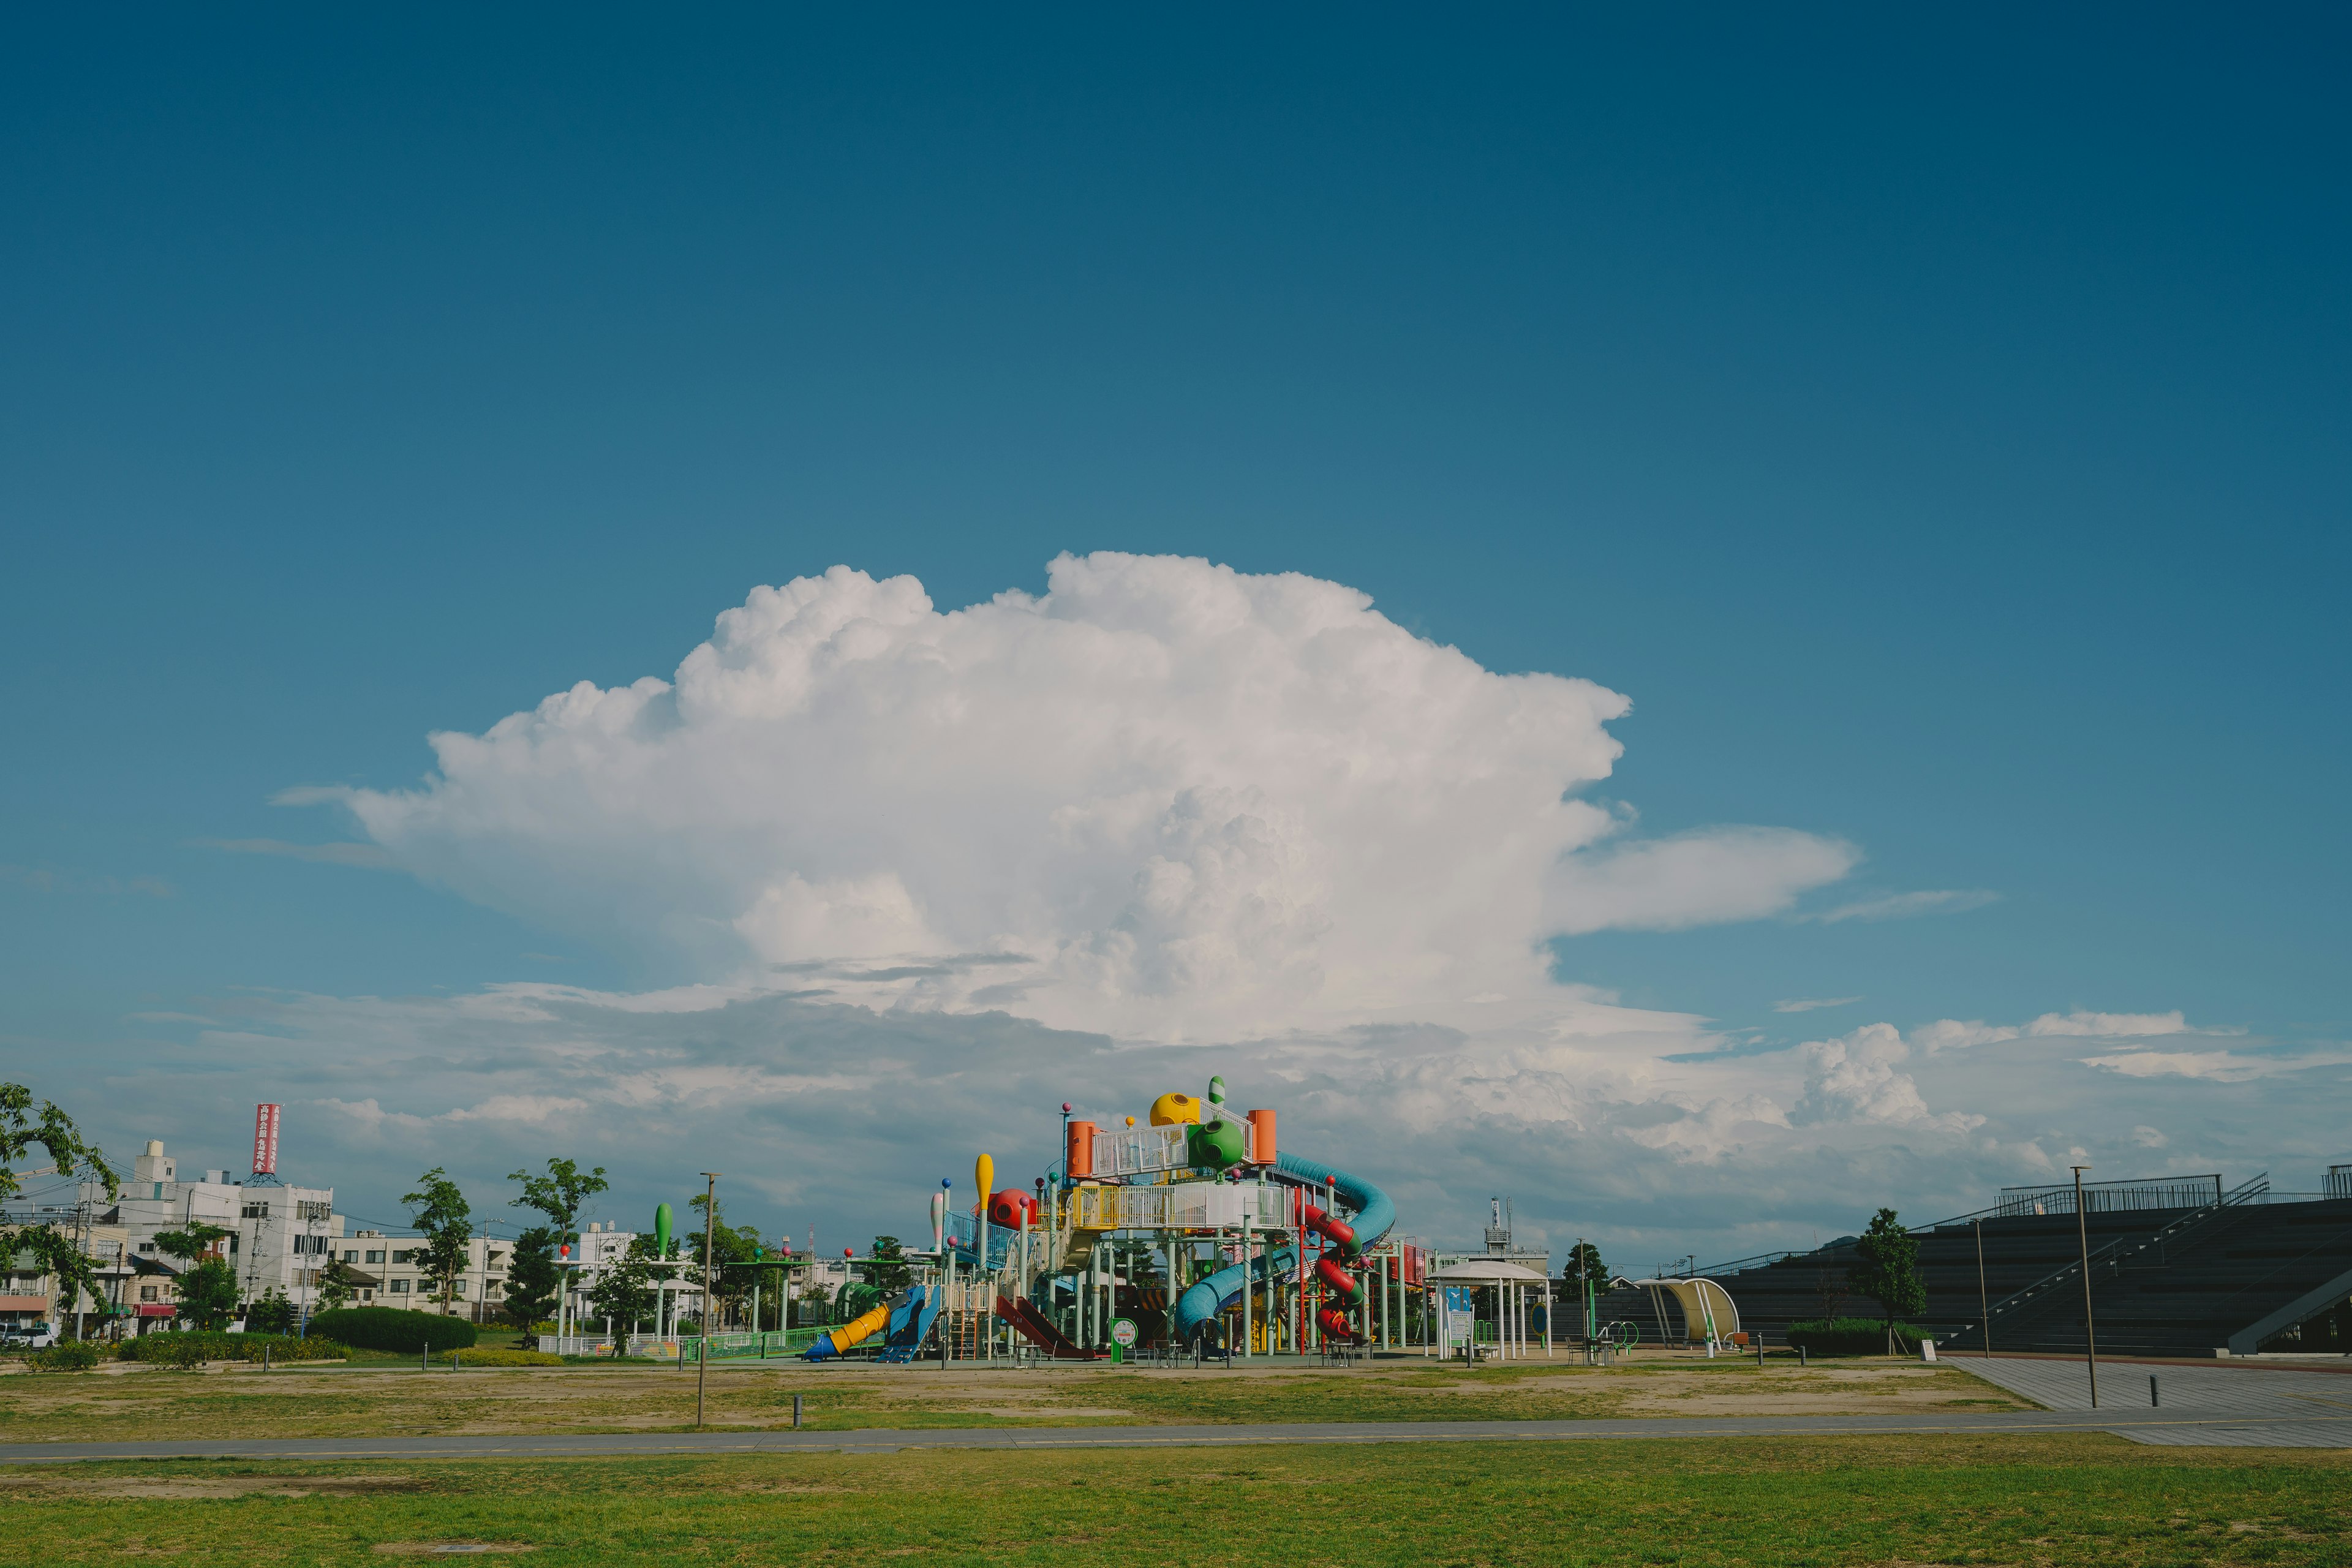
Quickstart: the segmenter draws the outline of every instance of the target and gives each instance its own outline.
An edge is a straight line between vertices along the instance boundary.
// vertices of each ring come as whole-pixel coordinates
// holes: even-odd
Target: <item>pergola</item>
[[[1495,1289],[1498,1354],[1509,1359],[1531,1354],[1527,1321],[1527,1304],[1530,1286],[1538,1289],[1547,1306],[1543,1340],[1546,1355],[1551,1352],[1549,1280],[1545,1274],[1505,1259],[1470,1258],[1425,1275],[1425,1282],[1433,1287],[1450,1285]]]

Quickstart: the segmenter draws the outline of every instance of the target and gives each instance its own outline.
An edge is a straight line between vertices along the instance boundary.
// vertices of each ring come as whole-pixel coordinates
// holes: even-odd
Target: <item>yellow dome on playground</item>
[[[1155,1126],[1199,1123],[1201,1117],[1202,1102],[1196,1098],[1179,1092],[1172,1091],[1161,1095],[1152,1102],[1149,1113],[1150,1124]]]

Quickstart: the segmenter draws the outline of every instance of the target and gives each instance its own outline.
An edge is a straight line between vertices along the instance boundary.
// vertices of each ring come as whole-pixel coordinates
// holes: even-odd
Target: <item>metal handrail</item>
[[[1764,1253],[1747,1258],[1703,1267],[1695,1271],[1696,1275],[1702,1276],[1740,1271],[1748,1268],[1769,1265],[1789,1258],[1807,1256],[1801,1249],[1788,1249]]]
[[[2055,1271],[2013,1293],[1988,1310],[1986,1323],[1975,1326],[1988,1333],[1990,1323],[2014,1309],[2024,1308],[2055,1286],[2081,1277],[2084,1268],[2106,1267],[2119,1272],[2127,1256],[2136,1257],[2152,1247],[2161,1249],[2223,1212],[2267,1198],[2270,1188],[2268,1173],[2263,1172],[2223,1194],[2217,1201],[2187,1214],[2150,1235],[2140,1238],[2120,1237],[2090,1253],[2087,1258],[2072,1260]]]

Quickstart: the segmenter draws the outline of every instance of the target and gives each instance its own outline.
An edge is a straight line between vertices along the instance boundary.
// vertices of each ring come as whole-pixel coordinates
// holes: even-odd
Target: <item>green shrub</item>
[[[192,1356],[197,1361],[262,1361],[266,1351],[272,1363],[341,1359],[348,1355],[348,1347],[337,1341],[315,1334],[304,1340],[288,1336],[195,1331],[166,1331],[152,1332],[123,1342],[119,1352],[121,1359],[174,1365],[194,1364],[185,1359]]]
[[[179,1370],[192,1370],[209,1359],[205,1342],[214,1336],[195,1331],[157,1333],[142,1337],[138,1343],[140,1352],[135,1360]]]
[[[436,1364],[446,1364],[451,1355],[457,1356],[459,1368],[534,1366],[553,1366],[565,1364],[565,1359],[559,1355],[534,1351],[488,1347],[478,1347],[447,1352],[435,1358]]]
[[[478,1336],[476,1326],[463,1319],[394,1308],[365,1307],[320,1312],[310,1319],[310,1331],[362,1349],[415,1355],[427,1349],[436,1352],[473,1348]]]
[[[34,1370],[65,1372],[87,1372],[96,1366],[101,1358],[100,1347],[92,1342],[73,1341],[34,1352],[26,1359]]]
[[[1812,1354],[1833,1355],[1881,1354],[1886,1351],[1888,1323],[1879,1319],[1844,1317],[1792,1322],[1788,1329],[1788,1342],[1791,1348],[1801,1348]],[[1898,1321],[1892,1325],[1898,1353],[1916,1354],[1927,1331]]]

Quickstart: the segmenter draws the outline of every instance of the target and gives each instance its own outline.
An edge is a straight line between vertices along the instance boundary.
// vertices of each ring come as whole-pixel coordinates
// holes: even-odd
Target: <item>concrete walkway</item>
[[[1408,1422],[1080,1427],[1021,1427],[522,1436],[435,1436],[390,1438],[26,1444],[0,1445],[0,1464],[174,1458],[346,1460],[350,1459],[539,1458],[961,1449],[1168,1447],[1478,1441],[1573,1441],[1876,1434],[2013,1434],[2103,1430],[2140,1442],[2189,1445],[2352,1447],[2352,1408],[2287,1424],[2259,1415],[2162,1408],[2125,1412],[1979,1412],[1906,1415],[1686,1418],[1498,1422]]]
[[[2220,1429],[2196,1429],[2158,1425],[2125,1432],[2137,1441],[2171,1444],[2212,1443],[2250,1446],[2352,1447],[2345,1424],[2352,1419],[2352,1378],[2340,1372],[2253,1363],[2145,1363],[2101,1361],[2098,1375],[2099,1414],[2131,1419],[2174,1415],[2232,1419],[2237,1426]],[[2079,1360],[1953,1356],[1947,1363],[2058,1413],[2092,1411],[2089,1368]]]

